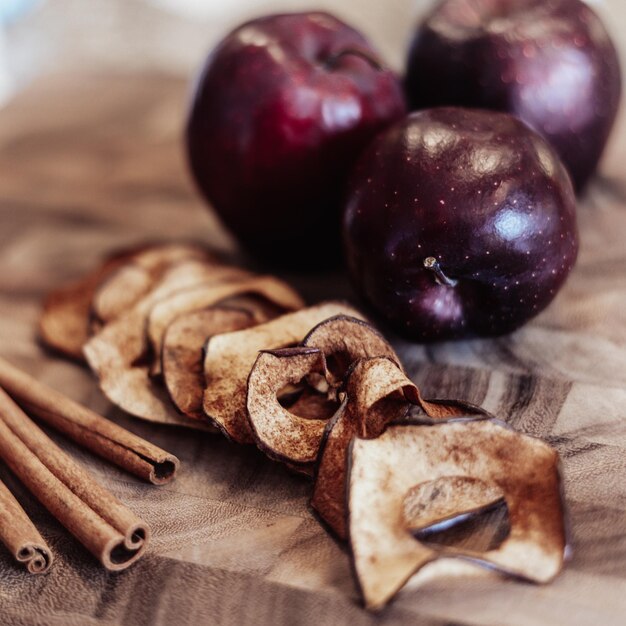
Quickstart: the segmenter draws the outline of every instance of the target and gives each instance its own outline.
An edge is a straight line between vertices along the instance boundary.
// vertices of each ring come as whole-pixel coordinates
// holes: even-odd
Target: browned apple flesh
[[[171,307],[178,313],[183,312],[184,308],[176,306],[181,295],[189,291],[203,290],[202,305],[207,306],[242,293],[255,292],[257,284],[263,297],[268,295],[268,280],[261,277],[247,281],[225,281],[219,276],[211,281],[212,267],[196,261],[187,261],[171,267],[150,291],[129,310],[107,325],[87,343],[84,349],[89,365],[99,378],[101,389],[112,402],[130,414],[150,420],[168,423],[180,423],[180,416],[171,403],[163,386],[149,377],[150,345],[147,329],[152,311],[157,307]]]
[[[389,423],[406,416],[409,406],[405,398],[405,391],[414,385],[393,361],[384,357],[359,360],[355,365],[348,379],[343,403],[336,416],[328,426],[323,441],[318,442],[321,450],[311,504],[320,516],[339,538],[346,539],[345,510],[345,494],[347,451],[351,441],[355,436],[366,437],[378,437]]]
[[[164,336],[161,356],[164,384],[175,407],[184,415],[199,420],[205,419],[202,405],[205,383],[203,364],[203,348],[208,338],[216,334],[235,331],[255,325],[253,314],[243,309],[219,306],[209,308],[184,314],[176,318],[167,328]]]
[[[64,355],[79,361],[85,361],[82,349],[89,336],[89,326],[90,312],[94,295],[100,284],[121,266],[125,264],[137,253],[137,249],[123,251],[110,257],[94,270],[79,280],[63,286],[49,293],[44,300],[42,312],[39,320],[38,335],[45,346],[59,352]]]
[[[319,348],[325,355],[327,364],[327,382],[334,387],[338,387],[345,381],[346,375],[351,365],[359,358],[374,356],[385,356],[400,364],[400,359],[388,342],[375,327],[366,321],[350,316],[340,315],[323,321],[314,327],[307,335],[302,342],[303,346]]]
[[[539,440],[514,431],[500,421],[484,420],[455,420],[429,425],[404,424],[389,427],[380,437],[373,439],[354,438],[349,454],[347,492],[347,519],[354,570],[366,606],[371,609],[380,609],[400,590],[409,579],[426,565],[441,558],[461,558],[499,571],[504,574],[539,583],[550,582],[563,567],[567,547],[558,455],[551,447]],[[508,508],[511,532],[498,547],[484,551],[475,551],[459,547],[433,547],[420,542],[413,534],[415,520],[411,514],[407,520],[406,501],[415,497],[416,489],[421,491],[422,508],[417,520],[431,521],[479,509],[497,497],[503,497]],[[438,495],[431,505],[424,496],[429,492],[434,495],[433,480],[445,485],[445,499]],[[443,560],[438,571],[443,572],[449,560]]]
[[[303,307],[304,303],[298,294],[285,283],[272,276],[227,277],[220,275],[218,279],[214,279],[224,284],[224,292],[217,291],[213,283],[208,284],[202,283],[188,289],[182,290],[155,304],[148,315],[147,324],[147,332],[152,358],[150,374],[158,377],[161,373],[161,349],[166,328],[178,316],[185,313],[215,305],[217,301],[238,295],[253,294],[258,298],[270,302],[284,312],[297,310]]]
[[[351,367],[361,359],[376,356],[386,357],[399,370],[397,355],[388,343],[372,325],[361,319],[342,314],[327,319],[313,327],[298,347],[260,352],[248,379],[246,406],[248,417],[257,445],[271,457],[295,466],[313,466],[317,460],[326,423],[339,407],[337,391],[344,384]],[[302,394],[292,406],[288,407],[279,398],[280,392],[288,385],[302,386]]]
[[[130,308],[154,286],[165,272],[172,266],[184,261],[195,260],[214,265],[220,265],[215,256],[205,248],[195,244],[174,243],[151,246],[130,258],[128,262],[119,267],[104,280],[94,294],[91,306],[92,320],[101,326],[115,319],[122,313]]]
[[[247,380],[260,350],[271,350],[295,345],[300,343],[309,330],[317,324],[333,316],[343,314],[359,318],[359,313],[349,305],[339,302],[326,302],[291,313],[261,325],[245,330],[214,336],[208,341],[204,366],[207,385],[204,397],[204,411],[229,438],[240,443],[255,443],[247,415],[246,404]]]
[[[311,404],[306,408],[301,398],[289,408],[282,407],[277,394],[288,385],[297,385],[310,373],[323,373],[325,369],[324,354],[317,348],[296,347],[273,351],[263,351],[258,356],[248,378],[246,405],[253,434],[258,446],[270,457],[280,461],[286,461],[293,465],[311,465],[315,462],[326,423],[335,411],[333,404],[325,406],[315,401],[315,395],[309,393],[304,396]]]

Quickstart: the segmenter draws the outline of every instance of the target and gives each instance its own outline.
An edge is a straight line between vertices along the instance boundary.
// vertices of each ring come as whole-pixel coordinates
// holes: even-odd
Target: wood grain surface
[[[404,624],[624,624],[626,620],[626,234],[626,138],[623,115],[601,176],[592,184],[579,209],[582,249],[577,267],[552,306],[528,326],[506,338],[421,347],[394,340],[410,374],[428,396],[457,396],[482,405],[523,431],[550,440],[562,457],[574,552],[565,572],[551,585],[538,588],[459,565],[458,577],[434,578],[416,590],[409,585],[382,614],[369,615],[360,607],[346,552],[321,527],[307,506],[310,485],[252,449],[231,445],[219,436],[140,422],[111,409],[87,370],[42,352],[33,335],[40,301],[45,291],[83,273],[111,248],[155,238],[197,237],[229,253],[233,245],[195,195],[187,176],[179,140],[185,105],[186,83],[164,75],[51,77],[32,86],[0,114],[0,353],[46,382],[177,455],[183,462],[179,480],[163,488],[147,486],[55,435],[55,439],[153,527],[154,539],[149,554],[128,571],[108,575],[33,499],[2,466],[0,476],[17,495],[56,554],[56,563],[47,577],[29,577],[0,549],[0,623],[20,625],[127,624]],[[344,275],[285,276],[311,300],[350,294]]]

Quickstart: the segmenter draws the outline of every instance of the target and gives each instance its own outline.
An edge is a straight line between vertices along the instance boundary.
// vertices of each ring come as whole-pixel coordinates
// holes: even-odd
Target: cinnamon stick
[[[149,527],[63,452],[14,402],[4,391],[0,388],[0,457],[39,501],[109,570],[120,570],[126,568],[140,557],[145,550],[150,534]]]
[[[31,574],[40,574],[48,571],[53,561],[52,552],[26,513],[4,483],[0,479],[0,540],[11,553],[16,561],[23,564]]]
[[[72,400],[66,396],[42,383],[0,357],[0,386],[19,404],[27,411],[89,450],[135,475],[156,485],[161,485],[169,482],[174,478],[179,465],[178,458]]]

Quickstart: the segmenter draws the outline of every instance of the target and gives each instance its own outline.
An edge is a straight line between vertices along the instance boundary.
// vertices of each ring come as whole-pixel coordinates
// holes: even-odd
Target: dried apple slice
[[[324,321],[312,328],[302,342],[302,346],[318,348],[325,354],[327,370],[327,382],[333,387],[339,387],[344,383],[348,370],[353,363],[360,358],[378,356],[390,358],[399,365],[400,361],[394,350],[380,332],[366,321],[345,315],[338,315]]]
[[[248,380],[247,403],[247,413],[257,445],[273,458],[296,466],[313,465],[317,458],[325,426],[324,420],[330,419],[339,406],[335,391],[344,381],[347,371],[354,362],[364,357],[382,355],[388,358],[397,360],[396,354],[379,332],[363,320],[342,314],[322,321],[307,334],[300,347],[261,353],[254,364]],[[292,406],[287,408],[279,401],[278,393],[285,385],[298,383],[305,378],[314,388],[329,393],[307,393]],[[310,371],[306,371],[306,364],[310,365]]]
[[[388,358],[381,357],[360,360],[354,366],[349,376],[345,389],[345,398],[335,418],[329,423],[319,446],[320,450],[316,477],[311,504],[323,521],[342,539],[346,538],[345,507],[346,455],[351,440],[355,435],[370,438],[379,436],[390,422],[406,416],[409,406],[405,398],[405,390],[414,388],[413,384],[404,374],[395,362]]]
[[[108,324],[84,345],[84,352],[90,366],[98,377],[101,389],[112,402],[132,415],[156,422],[199,426],[198,422],[179,415],[172,405],[164,388],[152,382],[148,375],[149,346],[145,330],[148,317],[156,303],[182,290],[202,284],[209,286],[212,269],[201,261],[185,261],[177,264],[168,269],[151,291],[130,309]],[[217,280],[213,284],[216,302],[238,293],[237,283],[222,283]]]
[[[388,422],[407,412],[410,401],[421,406],[426,413],[436,418],[464,414],[468,410],[455,405],[432,405],[421,398],[418,390],[402,371],[396,354],[384,338],[368,322],[345,315],[338,315],[320,322],[307,335],[299,348],[269,351],[259,355],[249,375],[246,407],[253,434],[258,446],[273,458],[297,466],[315,464],[323,438],[324,424],[318,420],[328,420],[338,408],[337,391],[351,371],[347,390],[348,404],[344,405],[337,429],[330,439],[329,453],[325,461],[314,504],[320,514],[340,536],[344,535],[343,497],[345,449],[353,435],[359,433],[365,437],[369,427],[367,420],[378,411],[383,403],[395,409],[386,412],[385,417],[369,436],[377,436]],[[290,408],[279,401],[279,392],[285,385],[299,382],[304,379],[318,391],[327,392],[327,397],[319,393],[305,396],[308,406],[301,400]],[[342,477],[339,482],[332,482],[335,475]],[[309,372],[303,371],[308,363],[312,367]],[[381,357],[371,362],[367,359],[372,357]]]
[[[131,308],[148,291],[155,280],[151,274],[138,264],[131,262],[119,268],[102,283],[94,294],[91,310],[91,321],[93,330],[98,330],[105,324],[119,316],[123,312]]]
[[[372,438],[379,436],[390,422],[405,416],[412,405],[419,406],[430,420],[447,419],[461,415],[469,415],[487,418],[493,417],[481,408],[462,401],[451,400],[429,401],[423,399],[418,388],[406,376],[395,361],[388,357],[378,357],[357,361],[349,372],[345,389],[346,398],[337,416],[328,426],[321,443],[316,478],[311,504],[325,523],[342,539],[346,537],[345,516],[346,450],[353,437]]]
[[[42,313],[39,320],[38,334],[42,342],[48,347],[78,361],[84,361],[82,349],[89,336],[89,320],[92,298],[99,285],[109,276],[126,263],[138,252],[138,248],[130,250],[125,250],[107,259],[97,268],[81,279],[51,292],[44,300]]]
[[[349,451],[349,470],[346,493],[350,544],[356,577],[367,609],[378,609],[385,605],[413,575],[428,563],[441,558],[462,558],[516,577],[539,583],[550,582],[562,568],[567,548],[558,454],[544,442],[514,431],[496,420],[456,420],[431,425],[398,425],[389,427],[380,437],[373,439],[354,438]],[[507,537],[497,548],[481,552],[455,547],[442,546],[435,548],[422,543],[411,533],[415,520],[406,514],[406,501],[415,497],[416,489],[425,495],[435,480],[445,483],[447,492],[445,507],[436,498],[431,510],[423,497],[421,519],[437,519],[443,514],[450,517],[478,508],[491,498],[502,493],[509,511],[510,531]],[[493,491],[485,490],[484,485],[493,485]]]
[[[124,312],[131,309],[144,295],[148,295],[153,287],[159,284],[161,276],[179,264],[173,264],[164,269],[158,277],[140,278],[138,273],[134,279],[130,276],[138,271],[136,267],[127,266],[120,268],[114,279],[119,274],[126,274],[115,281],[116,288],[107,288],[106,292],[98,290],[95,295],[95,303],[100,302],[100,307],[107,307],[106,311],[107,319],[101,319],[96,312],[98,305],[94,304],[91,315],[91,324],[92,332],[97,332],[106,324],[116,319]],[[180,261],[180,264],[190,263],[198,267],[207,282],[224,282],[244,280],[251,278],[253,274],[241,269],[208,262],[201,260]],[[182,277],[180,288],[189,288],[198,282],[194,276],[190,276],[190,281]],[[134,280],[145,283],[141,286],[137,283],[134,288],[130,283]],[[138,272],[144,272],[140,268]],[[140,296],[139,291],[143,292]]]
[[[163,339],[162,355],[163,379],[172,402],[181,413],[195,419],[201,420],[205,417],[202,408],[205,380],[203,366],[203,349],[207,339],[216,334],[235,331],[255,325],[254,314],[247,310],[221,306],[210,308],[181,315],[168,326]]]
[[[347,304],[336,302],[327,302],[292,313],[284,315],[267,323],[245,330],[214,336],[208,341],[204,366],[207,388],[204,395],[204,411],[229,438],[240,443],[253,443],[254,441],[246,412],[246,386],[248,377],[260,351],[280,348],[297,344],[313,326],[326,319],[341,314],[360,317],[359,313]]]
[[[304,304],[300,296],[286,284],[273,276],[259,276],[242,280],[234,280],[229,283],[228,293],[220,298],[220,291],[215,289],[215,283],[200,284],[195,287],[179,292],[166,299],[156,303],[150,312],[147,323],[147,332],[153,358],[150,373],[154,376],[161,375],[161,350],[165,331],[169,324],[178,316],[184,313],[212,306],[217,302],[216,297],[220,299],[238,294],[253,294],[270,302],[287,311],[300,309]]]
[[[281,315],[285,314],[286,310],[277,304],[267,300],[263,297],[251,294],[235,296],[224,300],[219,305],[248,311],[254,318],[255,322],[258,324],[267,322]]]
[[[195,259],[202,262],[216,264],[215,256],[197,244],[150,244],[119,251],[105,260],[101,265],[82,279],[52,292],[45,299],[39,325],[39,337],[45,345],[77,360],[84,361],[82,348],[94,330],[99,330],[103,324],[97,319],[94,326],[94,299],[96,311],[100,308],[98,304],[102,298],[103,320],[111,319],[139,299],[168,267],[183,260]]]
[[[407,399],[415,406],[419,406],[429,420],[423,419],[431,422],[443,419],[445,420],[454,417],[474,416],[494,419],[494,416],[480,406],[463,400],[455,399],[424,399],[421,395],[420,391],[416,386],[412,389],[405,389]],[[418,419],[417,415],[413,414],[414,419]]]
[[[391,360],[402,371],[403,369],[399,358],[391,346],[381,333],[368,322],[345,315],[340,315],[324,321],[311,330],[302,342],[303,346],[320,348],[326,356],[326,383],[332,388],[338,388],[344,384],[352,366],[358,359],[374,357],[384,357]],[[407,380],[407,385],[404,391],[411,403],[420,407],[429,418],[436,419],[445,419],[455,416],[482,415],[493,417],[480,407],[462,400],[446,399],[434,399],[426,400],[422,398],[417,387]]]
[[[222,267],[218,262],[215,256],[206,249],[196,244],[174,244],[152,245],[134,256],[125,264],[109,275],[99,286],[93,295],[93,300],[91,304],[91,313],[92,319],[101,326],[113,320],[130,308],[148,293],[170,267],[185,261],[196,261],[218,267]]]
[[[307,408],[301,398],[288,408],[282,406],[276,394],[287,385],[296,385],[312,372],[325,373],[325,360],[323,352],[316,348],[296,347],[272,351],[263,351],[259,353],[248,379],[246,404],[250,423],[258,446],[271,458],[281,461],[287,461],[291,466],[312,465],[316,459],[327,419],[331,417],[336,406],[316,402]],[[307,400],[316,396],[307,395]],[[329,408],[330,412],[320,413]]]

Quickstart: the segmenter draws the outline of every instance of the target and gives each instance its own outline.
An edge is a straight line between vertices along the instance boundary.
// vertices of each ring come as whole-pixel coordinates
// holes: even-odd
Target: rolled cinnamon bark
[[[23,564],[30,574],[40,574],[48,571],[53,561],[52,552],[26,513],[4,483],[0,479],[0,540],[11,553],[16,561]]]
[[[150,534],[149,526],[100,485],[68,456],[42,431],[23,412],[4,391],[0,388],[0,457],[41,503],[109,570],[120,570],[126,568],[139,558],[145,550]]]
[[[42,383],[0,357],[0,386],[24,409],[89,450],[135,475],[156,485],[168,483],[174,478],[179,465],[178,458],[72,400],[66,396]]]

